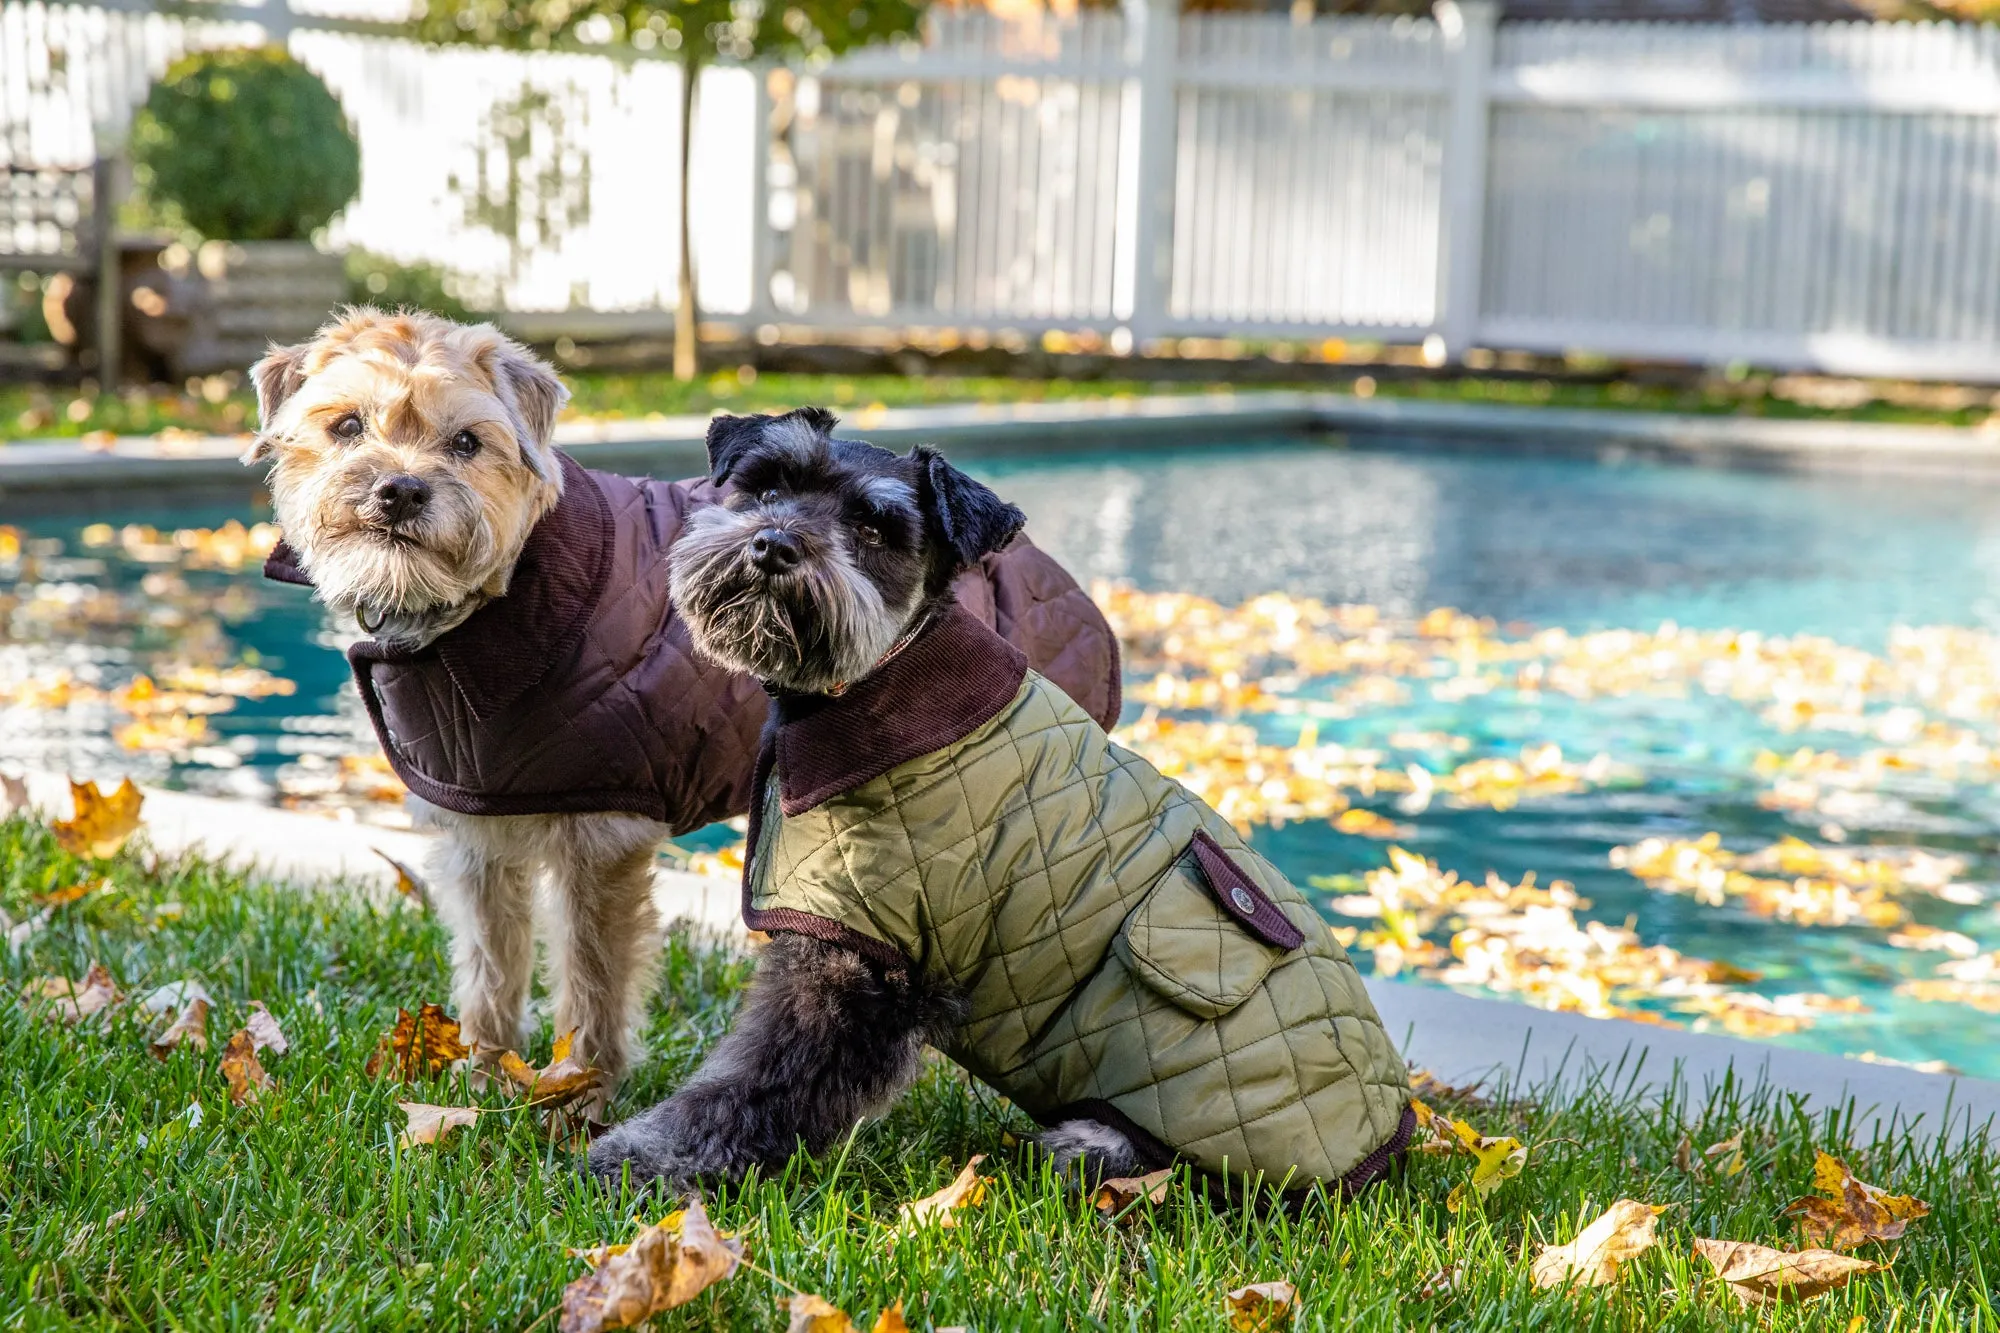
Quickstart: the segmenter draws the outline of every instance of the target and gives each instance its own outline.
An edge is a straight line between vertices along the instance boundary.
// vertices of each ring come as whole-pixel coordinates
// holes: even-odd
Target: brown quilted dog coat
[[[669,599],[665,555],[692,511],[721,497],[706,480],[669,482],[588,471],[564,455],[565,495],[526,541],[508,592],[420,651],[403,652],[363,639],[347,652],[360,693],[390,765],[414,795],[446,809],[475,816],[624,811],[659,820],[677,834],[748,811],[755,752],[770,701],[757,682],[699,659]],[[1121,703],[1116,639],[1097,608],[1056,561],[1022,537],[959,577],[959,601],[1010,641],[1102,724],[1114,725]],[[265,566],[270,579],[310,585],[294,553],[281,543]]]

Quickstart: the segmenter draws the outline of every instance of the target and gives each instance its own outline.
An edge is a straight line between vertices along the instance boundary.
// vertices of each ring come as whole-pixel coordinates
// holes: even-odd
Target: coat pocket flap
[[[1142,982],[1181,1008],[1203,1017],[1218,1018],[1239,1006],[1255,992],[1286,950],[1302,945],[1303,935],[1211,839],[1197,832],[1195,840],[1134,910],[1115,947]],[[1248,907],[1233,901],[1232,888],[1248,899]],[[1210,857],[1222,865],[1222,871],[1209,870]]]

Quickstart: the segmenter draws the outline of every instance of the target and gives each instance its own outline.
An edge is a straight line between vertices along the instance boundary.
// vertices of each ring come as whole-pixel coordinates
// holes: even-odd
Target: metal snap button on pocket
[[[1241,886],[1232,886],[1230,890],[1231,901],[1241,911],[1247,915],[1254,915],[1258,909],[1258,904],[1254,897]]]

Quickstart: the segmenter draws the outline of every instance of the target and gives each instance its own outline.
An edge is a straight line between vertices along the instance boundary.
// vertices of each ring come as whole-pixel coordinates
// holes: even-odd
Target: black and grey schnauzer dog
[[[720,421],[709,440],[713,481],[734,483],[728,499],[691,517],[670,554],[672,595],[700,653],[763,681],[773,701],[755,777],[743,900],[746,924],[771,934],[737,1024],[679,1092],[595,1142],[589,1164],[600,1177],[687,1181],[779,1166],[799,1149],[824,1150],[913,1079],[925,1044],[937,1045],[1048,1128],[1038,1141],[1064,1174],[1093,1179],[1186,1160],[1210,1178],[1255,1177],[1353,1191],[1381,1175],[1412,1133],[1406,1072],[1346,956],[1302,895],[1199,798],[1108,738],[1101,726],[951,597],[954,575],[1015,536],[1024,515],[926,446],[903,456],[830,436],[824,413]]]
[[[951,605],[955,573],[1008,542],[1026,521],[1023,513],[924,445],[903,456],[861,442],[832,439],[833,415],[809,407],[787,418],[724,419],[709,441],[713,482],[734,484],[728,500],[692,518],[671,554],[671,591],[699,650],[717,663],[759,678],[782,705],[839,695],[930,627]],[[763,949],[746,1003],[732,1030],[678,1093],[600,1138],[590,1149],[590,1168],[599,1175],[685,1182],[780,1166],[798,1150],[821,1151],[897,1096],[916,1075],[924,1046],[943,1045],[965,1013],[962,994],[930,983],[906,962],[802,931],[784,930]],[[1064,1165],[1097,1148],[1096,1172],[1115,1175],[1134,1164],[1121,1134],[1080,1123],[1043,1142]],[[752,810],[752,857],[760,815]]]

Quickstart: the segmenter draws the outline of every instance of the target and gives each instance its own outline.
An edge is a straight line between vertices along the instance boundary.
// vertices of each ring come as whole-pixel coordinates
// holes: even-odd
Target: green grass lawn
[[[1725,1094],[1645,1107],[1603,1087],[1464,1112],[1486,1133],[1513,1133],[1533,1146],[1528,1168],[1477,1211],[1449,1215],[1444,1199],[1471,1166],[1465,1158],[1417,1157],[1404,1177],[1348,1205],[1315,1202],[1298,1215],[1219,1210],[1179,1194],[1125,1226],[1109,1225],[1003,1142],[1027,1124],[942,1063],[884,1120],[864,1126],[840,1151],[709,1199],[717,1224],[741,1234],[754,1265],[653,1327],[781,1329],[783,1284],[824,1295],[860,1320],[900,1297],[913,1327],[1223,1329],[1222,1292],[1249,1282],[1288,1279],[1302,1291],[1300,1328],[1993,1329],[2000,1251],[1993,1152],[1849,1141],[1842,1127],[1777,1102]],[[582,1183],[572,1154],[545,1145],[528,1114],[490,1114],[437,1147],[398,1149],[399,1099],[462,1103],[470,1094],[447,1078],[411,1088],[366,1077],[363,1064],[398,1008],[447,997],[444,933],[409,905],[259,886],[190,862],[147,872],[138,853],[94,869],[59,851],[43,829],[17,818],[0,825],[0,907],[20,921],[38,896],[108,872],[109,886],[67,906],[15,956],[0,953],[8,993],[0,1007],[0,1328],[545,1328],[579,1264],[564,1249],[629,1238],[634,1217],[656,1217],[665,1205],[610,1199]],[[1808,1190],[1816,1146],[1842,1154],[1861,1178],[1917,1194],[1936,1209],[1900,1245],[1860,1251],[1891,1266],[1807,1306],[1745,1313],[1690,1252],[1694,1235],[1797,1245],[1780,1207]],[[750,965],[722,950],[675,937],[649,1030],[653,1055],[613,1109],[628,1114],[671,1089],[724,1029]],[[128,1001],[102,1025],[67,1028],[30,1015],[14,997],[31,977],[80,974],[99,960],[129,997],[190,977],[216,996],[209,1053],[148,1054],[149,1025]],[[1527,1268],[1538,1240],[1569,1240],[1580,1223],[1622,1196],[1664,1205],[1659,1246],[1630,1265],[1621,1287],[1575,1296],[1535,1292]],[[253,1107],[232,1108],[216,1058],[253,998],[267,1002],[291,1040],[290,1053],[262,1057],[278,1088]],[[937,1190],[981,1151],[996,1186],[956,1229],[893,1237],[896,1204]],[[1742,1132],[1748,1168],[1735,1175],[1675,1165],[1683,1136],[1697,1148]]]
[[[762,374],[746,378],[727,368],[684,385],[665,373],[623,374],[565,373],[573,392],[571,416],[617,419],[723,411],[783,410],[809,403],[849,410],[865,407],[968,402],[1004,403],[1237,390],[1231,383],[942,376]],[[1692,384],[1598,383],[1467,375],[1440,379],[1368,378],[1372,392],[1385,398],[1786,418],[1819,418],[1965,426],[1981,424],[1995,413],[1985,393],[1952,398],[1909,385],[1863,386],[1859,400],[1840,407],[1818,405],[1776,392],[1768,374],[1735,381],[1714,375]],[[129,435],[174,430],[229,434],[253,428],[256,404],[238,376],[218,376],[191,389],[159,386],[103,395],[58,387],[0,385],[0,441],[41,438],[74,438],[97,432]],[[1324,381],[1249,386],[1249,390],[1338,388],[1343,385]]]

